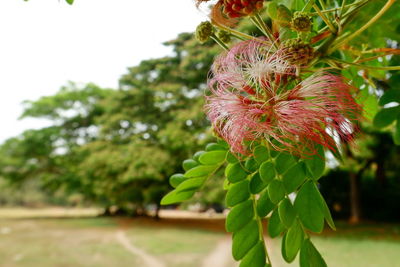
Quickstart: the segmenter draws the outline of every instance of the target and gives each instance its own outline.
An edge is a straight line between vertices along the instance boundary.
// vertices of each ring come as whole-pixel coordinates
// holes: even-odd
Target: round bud
[[[303,42],[299,39],[292,39],[287,41],[284,45],[285,48],[288,53],[288,59],[292,64],[299,65],[305,65],[315,56],[313,47]]]
[[[224,43],[229,43],[231,40],[231,36],[227,31],[219,30],[216,34],[217,37]]]
[[[196,39],[201,43],[204,43],[210,38],[214,31],[214,29],[212,25],[209,21],[206,21],[202,22],[197,26],[195,34]]]
[[[312,21],[308,14],[303,12],[295,12],[291,22],[291,25],[293,29],[299,32],[310,32],[311,30],[312,25]]]

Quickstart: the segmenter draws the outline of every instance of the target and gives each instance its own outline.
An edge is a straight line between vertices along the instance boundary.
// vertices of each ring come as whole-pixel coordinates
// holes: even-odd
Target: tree
[[[132,68],[120,79],[120,90],[101,89],[93,84],[82,86],[71,83],[64,87],[55,95],[43,97],[35,101],[26,101],[22,118],[29,117],[47,119],[53,124],[48,128],[30,131],[38,138],[29,138],[28,132],[19,138],[19,146],[32,154],[36,150],[41,150],[33,156],[9,149],[7,143],[3,147],[4,152],[12,150],[21,167],[30,161],[47,178],[41,179],[37,173],[30,170],[19,174],[19,180],[38,179],[54,191],[63,190],[68,193],[80,192],[87,199],[108,209],[113,206],[118,208],[121,212],[133,214],[143,214],[147,205],[153,203],[158,211],[160,199],[169,190],[168,177],[174,173],[183,171],[180,162],[198,149],[211,138],[211,133],[206,131],[210,122],[202,115],[203,93],[208,67],[218,49],[210,43],[210,50],[200,51],[192,34],[181,34],[178,38],[165,44],[173,47],[174,54],[163,58],[147,60]],[[209,201],[223,201],[217,191]],[[16,175],[4,174],[8,178],[16,182]],[[45,166],[38,166],[39,158],[44,161],[48,161]]]

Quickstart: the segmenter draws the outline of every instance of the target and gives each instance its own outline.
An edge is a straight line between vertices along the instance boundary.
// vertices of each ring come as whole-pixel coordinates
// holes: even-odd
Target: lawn
[[[227,267],[238,266],[230,258],[229,245],[230,239],[222,230],[223,220],[193,220],[165,219],[158,221],[147,219],[93,218],[68,218],[60,219],[54,218],[42,219],[36,218],[8,219],[0,219],[0,267],[10,267],[19,266],[23,267],[94,266],[129,266],[146,267],[146,262],[143,256],[151,258],[166,267],[202,267],[211,260],[216,263],[210,267]],[[312,239],[325,258],[329,266],[347,267],[373,267],[377,266],[400,267],[400,225],[377,225],[371,224],[352,227],[345,224],[338,224],[338,232],[327,231],[320,237],[314,236]],[[276,266],[298,266],[297,259],[294,264],[288,265],[281,260],[280,253],[280,239],[268,240],[270,253]],[[219,258],[222,259],[220,266],[215,265]],[[120,242],[121,234],[126,243]]]

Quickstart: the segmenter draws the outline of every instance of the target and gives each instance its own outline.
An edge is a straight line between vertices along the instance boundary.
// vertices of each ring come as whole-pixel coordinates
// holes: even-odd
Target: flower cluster
[[[319,144],[334,151],[336,146],[332,133],[336,134],[341,140],[350,141],[357,130],[352,121],[359,118],[360,108],[351,95],[351,87],[339,76],[327,72],[319,71],[303,79],[296,75],[298,66],[292,63],[293,56],[286,47],[275,49],[271,42],[264,39],[239,42],[225,53],[221,54],[215,61],[212,68],[209,80],[210,93],[207,97],[206,111],[215,131],[231,145],[232,151],[244,154],[249,154],[248,142],[266,140],[278,151],[285,150],[301,156],[305,153],[312,154],[316,152],[316,145]]]

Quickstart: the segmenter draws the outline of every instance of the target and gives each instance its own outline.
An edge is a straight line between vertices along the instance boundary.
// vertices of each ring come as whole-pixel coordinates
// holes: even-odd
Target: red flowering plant
[[[215,172],[224,167],[225,173],[226,204],[230,209],[226,219],[226,230],[233,233],[232,255],[243,266],[259,267],[272,266],[264,236],[264,221],[268,221],[267,231],[272,238],[282,235],[282,256],[289,264],[299,255],[300,266],[326,266],[325,261],[311,241],[310,232],[321,233],[326,222],[332,229],[336,229],[329,209],[318,188],[318,179],[323,175],[325,168],[325,154],[331,152],[340,162],[342,146],[351,144],[359,131],[359,124],[371,118],[363,110],[363,97],[355,81],[350,79],[345,72],[361,70],[366,81],[370,80],[367,73],[379,70],[393,71],[400,70],[400,66],[386,66],[364,63],[399,53],[394,47],[370,48],[353,46],[353,41],[378,21],[391,8],[400,8],[396,0],[389,0],[379,6],[366,22],[356,29],[351,27],[360,12],[370,4],[370,0],[305,1],[221,0],[215,1],[197,0],[197,5],[210,5],[209,21],[199,24],[196,33],[197,39],[202,43],[211,39],[218,43],[224,51],[216,57],[209,74],[205,110],[218,141],[211,144],[183,163],[185,174],[174,174],[169,181],[175,189],[163,198],[162,204],[168,205],[190,199]],[[248,18],[259,30],[259,35],[251,35],[236,29],[236,25]],[[381,121],[379,112],[375,121]]]

